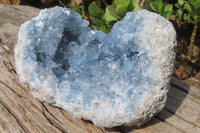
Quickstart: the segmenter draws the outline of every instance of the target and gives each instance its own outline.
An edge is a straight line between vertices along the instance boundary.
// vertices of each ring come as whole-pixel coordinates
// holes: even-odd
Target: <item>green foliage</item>
[[[104,8],[102,6],[103,1],[105,4],[105,1],[94,0],[93,2],[89,4],[88,8],[89,16],[91,23],[91,27],[97,30],[99,30],[107,33],[108,32],[109,32],[112,27],[117,21],[121,19],[125,16],[126,12],[133,11],[135,11],[137,7],[137,4],[136,0],[113,0],[113,1],[112,5],[109,5]],[[85,14],[84,8],[83,6],[77,7],[79,6],[74,6],[70,8],[77,12],[79,12],[84,18]]]
[[[184,6],[188,13],[186,14],[184,14],[184,19],[189,22],[195,23],[199,23],[200,21],[200,0],[188,0],[188,1]]]
[[[188,0],[188,2],[187,2],[183,0],[178,0],[178,3],[175,4],[176,9],[177,8],[176,12],[175,16],[176,14],[176,18],[178,18],[178,20],[182,20],[182,18],[186,21],[190,23],[199,23],[200,21],[200,0]]]
[[[177,14],[175,14],[178,19],[181,20],[183,16],[184,8],[184,0],[178,0],[178,3],[175,4],[176,9],[177,7],[176,13]]]
[[[137,2],[134,0],[114,0],[112,5],[115,10],[116,14],[120,17],[122,17],[127,13],[125,12],[131,11],[135,11],[137,7]]]
[[[85,15],[85,10],[83,5],[80,6],[76,5],[76,1],[74,0],[70,1],[73,2],[73,6],[72,7],[69,3],[68,5],[72,10],[79,13],[79,15],[80,13],[83,19]]]
[[[116,14],[114,7],[113,9],[113,6],[108,6],[106,9],[105,13],[103,17],[104,20],[109,23],[113,21],[116,21],[121,18]]]
[[[98,6],[100,5],[96,3],[98,2],[93,1],[89,6],[88,11],[89,9],[89,13],[92,19],[93,17],[94,21],[98,20],[102,18],[104,14],[104,11]]]
[[[191,20],[191,15],[189,14],[184,14],[184,20],[190,23],[191,22],[193,22],[192,18]]]
[[[177,7],[176,13],[176,17],[180,20],[181,20],[183,16],[183,18],[186,22],[193,23],[194,25],[193,31],[191,35],[189,47],[188,48],[187,59],[193,63],[193,62],[195,58],[196,57],[192,55],[195,55],[194,48],[195,39],[198,26],[198,24],[200,21],[200,0],[190,0],[186,1],[182,0],[178,0],[178,3],[175,4],[176,9]]]
[[[133,11],[135,11],[137,8],[137,4],[136,0],[114,0],[112,4],[112,5],[107,6],[105,12],[105,13],[102,19],[105,20],[106,23],[108,27],[108,31],[110,30],[115,22],[121,19],[125,16],[126,12]]]
[[[96,29],[94,30],[99,30],[104,32],[108,32],[108,27],[106,25],[105,21],[102,19],[104,15],[105,11],[100,8],[100,3],[99,3],[95,1],[94,1],[89,5],[88,10],[90,15],[90,19],[91,19],[93,23],[92,28]]]
[[[80,15],[81,13],[81,17],[84,18],[85,14],[84,6],[74,6],[73,5],[72,10],[79,13]]]
[[[166,3],[165,3],[161,0],[151,0],[150,5],[153,10],[158,13],[162,16],[167,18],[171,18],[170,17],[173,11],[172,5],[170,5]]]

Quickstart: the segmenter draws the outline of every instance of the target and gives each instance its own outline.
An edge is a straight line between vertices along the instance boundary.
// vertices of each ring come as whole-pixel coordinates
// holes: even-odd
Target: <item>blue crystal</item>
[[[93,30],[88,27],[88,21],[81,19],[80,15],[66,8],[56,7],[49,10],[45,9],[40,12],[39,16],[23,24],[20,29],[18,44],[15,49],[15,57],[18,62],[16,66],[22,81],[29,84],[33,88],[33,93],[38,99],[47,101],[63,108],[75,116],[92,120],[95,124],[109,127],[123,124],[130,125],[137,125],[137,120],[140,124],[145,121],[145,118],[139,118],[147,112],[146,118],[158,111],[149,111],[153,105],[144,104],[141,108],[141,104],[149,97],[154,98],[155,93],[154,88],[162,88],[168,86],[168,82],[165,83],[161,69],[155,65],[158,61],[154,61],[155,56],[151,55],[154,46],[152,44],[160,44],[154,42],[156,38],[148,43],[151,38],[152,32],[146,32],[146,28],[158,26],[153,22],[157,22],[159,26],[163,24],[169,28],[164,29],[163,33],[169,41],[168,45],[173,49],[175,45],[175,33],[173,28],[168,21],[155,14],[149,12],[145,10],[137,11],[133,13],[127,13],[125,17],[114,25],[110,33],[106,34],[100,31]],[[166,95],[166,90],[160,94],[161,99]],[[169,34],[164,32],[167,30],[172,29]],[[140,113],[136,110],[143,108]],[[153,18],[160,18],[160,22]],[[159,48],[153,52],[160,52]],[[173,71],[171,66],[169,71]],[[138,112],[140,116],[135,116]],[[171,56],[172,60],[175,58]],[[158,76],[151,76],[154,74]],[[52,97],[54,97],[52,102]]]

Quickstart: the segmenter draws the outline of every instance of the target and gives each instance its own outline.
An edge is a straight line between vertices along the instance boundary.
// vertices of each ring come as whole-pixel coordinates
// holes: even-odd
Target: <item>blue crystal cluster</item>
[[[66,8],[56,7],[49,10],[45,9],[40,12],[39,16],[23,24],[20,29],[18,44],[15,49],[15,58],[18,63],[17,67],[21,80],[31,85],[34,94],[38,99],[47,101],[63,108],[75,116],[80,117],[94,121],[95,124],[109,127],[124,124],[128,124],[133,123],[133,120],[137,120],[137,116],[134,116],[137,109],[143,101],[145,101],[149,95],[155,93],[151,90],[157,87],[152,82],[152,73],[158,73],[160,69],[155,68],[149,55],[149,49],[145,49],[144,42],[141,38],[141,34],[145,31],[145,25],[148,25],[150,17],[144,17],[137,15],[141,12],[129,13],[120,21],[115,24],[110,33],[106,34],[105,33],[88,28],[88,21],[81,19],[80,15]]]
[[[127,21],[134,21],[135,17],[132,17],[130,13],[123,20],[115,25],[110,33],[106,35],[106,34],[99,31],[94,31],[88,28],[82,31],[78,29],[74,30],[71,25],[65,27],[63,32],[63,36],[61,42],[59,43],[53,60],[58,66],[51,68],[58,80],[58,88],[61,88],[61,91],[67,89],[69,90],[69,94],[65,94],[64,102],[74,104],[80,104],[85,111],[93,109],[89,107],[92,106],[95,98],[99,100],[99,106],[101,106],[101,101],[108,101],[108,100],[112,103],[111,108],[117,104],[118,104],[115,99],[118,98],[122,101],[126,102],[128,100],[133,101],[126,105],[125,111],[129,112],[133,112],[137,106],[138,102],[145,94],[149,89],[145,87],[145,83],[146,84],[150,85],[150,75],[146,76],[143,75],[151,64],[151,62],[145,52],[141,54],[136,44],[141,42],[134,42],[134,32],[138,32],[143,29],[143,26],[139,27],[135,27],[135,25],[126,25]],[[45,52],[39,59],[45,57]],[[116,92],[118,89],[120,93]],[[45,63],[45,60],[41,62]],[[69,86],[67,87],[61,87],[63,86]],[[128,30],[125,29],[128,27]],[[80,94],[82,97],[80,98]]]

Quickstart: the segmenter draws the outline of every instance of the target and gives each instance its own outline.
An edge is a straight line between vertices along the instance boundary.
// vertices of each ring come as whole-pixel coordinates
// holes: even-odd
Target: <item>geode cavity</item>
[[[42,101],[46,101],[54,105],[61,107],[76,117],[82,118],[93,121],[95,125],[109,127],[124,125],[132,125],[139,126],[151,118],[153,115],[162,110],[166,102],[166,94],[168,90],[170,76],[173,72],[175,53],[174,49],[176,45],[176,33],[171,23],[157,14],[144,10],[138,10],[134,12],[127,13],[125,17],[114,25],[110,33],[106,34],[100,31],[93,30],[88,27],[88,21],[81,19],[81,16],[67,8],[55,7],[56,8],[41,10],[40,15],[24,23],[21,27],[19,33],[19,38],[18,43],[15,48],[15,52],[16,68],[22,82],[29,84],[35,97]]]

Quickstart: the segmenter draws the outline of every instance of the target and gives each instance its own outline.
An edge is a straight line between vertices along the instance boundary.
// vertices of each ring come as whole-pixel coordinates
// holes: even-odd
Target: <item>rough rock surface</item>
[[[108,35],[99,31],[95,31],[88,28],[88,22],[81,19],[80,15],[65,8],[56,7],[50,10],[45,9],[40,12],[39,16],[23,24],[20,29],[18,43],[15,49],[16,68],[22,82],[29,84],[35,97],[42,101],[46,101],[57,106],[61,107],[70,113],[75,116],[93,121],[95,125],[109,127],[121,125],[132,125],[139,126],[151,118],[153,115],[162,110],[166,101],[166,94],[168,90],[169,80],[173,70],[175,54],[174,49],[176,45],[176,35],[172,24],[162,17],[146,10],[139,10],[133,13],[128,13],[123,20],[116,23]]]

